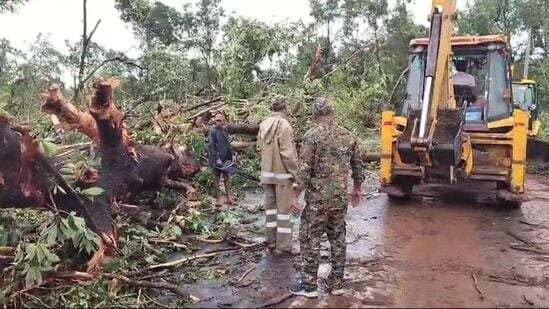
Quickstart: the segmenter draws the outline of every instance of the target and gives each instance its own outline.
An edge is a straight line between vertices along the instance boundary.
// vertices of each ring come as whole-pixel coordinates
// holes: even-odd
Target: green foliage
[[[51,157],[57,153],[58,149],[56,144],[48,140],[40,140],[39,143],[39,149],[41,153],[48,157]]]
[[[217,217],[218,221],[223,224],[223,225],[228,226],[236,222],[243,217],[243,212],[241,208],[229,208],[231,209],[226,209],[220,212]]]
[[[35,243],[21,242],[17,247],[14,265],[21,270],[20,275],[24,276],[26,287],[42,283],[42,273],[53,269],[54,265],[61,261],[55,250],[67,241],[79,252],[84,252],[89,255],[98,248],[100,241],[99,236],[87,228],[85,222],[82,218],[77,217],[72,213],[63,218],[56,216],[51,224],[45,226],[41,231],[38,239]]]
[[[290,47],[294,39],[291,29],[277,25],[271,26],[259,21],[243,18],[238,18],[230,17],[224,28],[224,39],[220,46],[218,54],[218,71],[222,82],[221,86],[224,91],[229,97],[244,98],[251,96],[257,89],[255,78],[261,74],[260,63],[265,60],[272,60],[274,56],[280,55]]]
[[[4,226],[0,225],[0,246],[6,246],[8,243],[8,233]]]
[[[15,12],[19,6],[23,4],[29,0],[0,0],[0,14],[6,12]]]
[[[105,189],[98,187],[92,187],[81,191],[81,194],[91,198],[98,196],[104,193],[105,191]]]
[[[538,137],[540,139],[541,139],[545,141],[549,141],[549,113],[545,111],[540,113],[539,118],[541,125],[540,131]]]
[[[190,230],[195,232],[198,233],[208,234],[210,232],[210,228],[206,225],[203,219],[203,214],[199,211],[195,209],[190,209],[187,216],[186,217],[185,221],[186,225],[190,228]]]

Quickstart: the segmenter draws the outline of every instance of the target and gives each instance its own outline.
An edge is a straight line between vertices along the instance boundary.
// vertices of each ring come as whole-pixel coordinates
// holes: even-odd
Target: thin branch
[[[252,250],[262,248],[264,244],[260,243],[258,244],[254,244],[247,247],[233,248],[228,248],[212,251],[202,254],[194,255],[173,261],[161,264],[153,265],[149,266],[147,270],[152,270],[170,267],[175,267],[188,262],[194,260],[202,258],[208,258],[227,252]]]
[[[320,78],[320,80],[330,76],[339,70],[344,67],[360,53],[370,46],[370,44],[369,43],[362,46],[356,50],[348,57],[339,64],[333,69]]]
[[[90,43],[93,36],[98,27],[101,22],[101,19],[99,19],[96,23],[93,29],[90,33],[87,38],[87,43],[89,47],[89,43]]]
[[[289,294],[285,294],[259,307],[262,308],[267,308],[279,305],[281,303],[294,296],[293,294],[287,293]]]
[[[133,280],[125,276],[119,274],[103,273],[98,273],[97,277],[114,280],[113,279],[121,281],[131,286],[139,288],[144,288],[161,289],[168,290],[173,293],[179,296],[184,298],[188,298],[190,294],[184,291],[179,287],[175,285],[167,283],[157,283],[140,280]],[[71,279],[82,280],[92,280],[96,278],[95,276],[89,273],[74,271],[76,272],[69,272],[53,273],[53,276],[57,278]]]
[[[397,89],[404,77],[408,72],[410,68],[410,66],[408,66],[399,76],[396,83],[391,92],[389,99],[389,103],[391,103],[393,99],[395,93]]]
[[[81,82],[82,86],[91,78],[92,78],[95,73],[101,68],[108,63],[115,61],[119,61],[127,65],[138,67],[138,68],[142,69],[144,68],[134,62],[130,61],[119,56],[116,56],[111,58],[106,59],[89,72],[87,76]]]
[[[88,42],[87,25],[87,0],[82,0],[83,8],[83,24],[82,45],[82,49],[79,64],[78,81],[72,101],[75,101],[79,97],[83,87],[83,83],[82,82],[84,74],[85,66],[85,61],[87,53]]]
[[[479,294],[480,299],[483,300],[485,296],[484,295],[483,291],[480,288],[478,284],[478,281],[476,276],[473,272],[471,275],[471,276],[473,280],[474,286],[477,291]]]
[[[203,115],[210,111],[214,110],[218,108],[222,107],[227,104],[227,102],[223,102],[221,103],[220,103],[205,109],[187,118],[187,121],[190,121]]]
[[[16,249],[17,248],[5,246],[0,246],[0,255],[10,255],[14,253]]]
[[[523,297],[526,302],[531,306],[534,306],[535,304],[533,301],[529,300],[525,294],[523,294]]]
[[[203,102],[197,104],[184,109],[183,108],[183,112],[188,112],[196,109],[222,100],[222,97],[216,97],[216,98]]]

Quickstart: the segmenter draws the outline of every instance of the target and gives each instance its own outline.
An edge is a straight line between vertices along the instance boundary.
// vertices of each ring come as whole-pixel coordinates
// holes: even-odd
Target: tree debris
[[[524,294],[523,293],[523,297],[526,302],[531,306],[534,306],[535,304],[535,303],[528,299],[526,295]]]
[[[176,267],[182,264],[184,264],[197,259],[208,258],[224,253],[231,252],[253,250],[261,249],[264,244],[262,243],[257,243],[252,245],[235,248],[227,248],[210,251],[205,253],[201,254],[194,255],[179,259],[169,262],[161,264],[153,265],[149,266],[147,270],[152,270],[165,268],[172,267]]]
[[[279,305],[281,303],[293,297],[295,295],[288,293],[276,298],[261,306],[259,307],[262,308],[267,308]]]
[[[471,276],[473,280],[475,289],[476,289],[478,293],[481,300],[483,300],[485,297],[483,291],[480,289],[476,275],[473,273],[472,272]]]
[[[190,294],[186,292],[178,286],[171,284],[163,282],[158,283],[145,281],[141,280],[134,280],[127,277],[119,274],[105,273],[99,273],[95,275],[89,273],[73,271],[74,272],[63,272],[51,273],[51,276],[60,279],[87,280],[92,280],[96,278],[103,278],[112,280],[116,280],[120,281],[137,288],[147,288],[168,290],[173,293],[183,298],[187,298],[190,297]]]

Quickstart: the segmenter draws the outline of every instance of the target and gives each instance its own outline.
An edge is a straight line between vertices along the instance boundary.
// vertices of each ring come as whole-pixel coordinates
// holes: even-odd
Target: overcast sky
[[[32,0],[20,8],[16,14],[0,14],[0,37],[9,39],[15,47],[25,50],[36,38],[39,33],[47,34],[57,48],[64,50],[65,46],[65,40],[76,41],[81,37],[82,1],[78,0]],[[135,55],[136,50],[131,50],[136,43],[131,28],[120,20],[119,13],[114,7],[114,0],[88,0],[88,25],[90,29],[100,17],[102,21],[92,40],[115,50],[128,52],[128,56]],[[222,0],[222,4],[226,12],[258,19],[266,22],[295,21],[301,19],[305,21],[310,21],[308,0]],[[415,3],[411,5],[411,9],[417,22],[426,23],[431,0],[415,0]],[[168,5],[181,9],[185,3],[196,1],[194,0],[160,0]],[[467,2],[463,0],[459,2]]]

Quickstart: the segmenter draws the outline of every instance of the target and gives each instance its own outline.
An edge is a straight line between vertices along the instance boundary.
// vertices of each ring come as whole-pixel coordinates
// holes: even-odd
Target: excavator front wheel
[[[509,190],[509,185],[505,182],[497,182],[497,193],[496,198],[498,206],[511,209],[516,209],[520,208],[523,201],[523,195],[514,193]]]
[[[417,180],[410,177],[402,176],[395,176],[392,181],[392,183],[390,186],[382,187],[381,191],[387,194],[390,199],[397,200],[405,200],[409,199],[412,195],[413,187]]]

